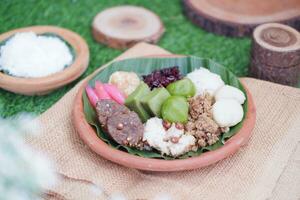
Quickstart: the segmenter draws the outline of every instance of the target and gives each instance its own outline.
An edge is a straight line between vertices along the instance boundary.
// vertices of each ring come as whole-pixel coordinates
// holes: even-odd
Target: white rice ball
[[[192,72],[187,74],[187,78],[189,78],[194,84],[197,90],[196,95],[205,95],[203,94],[208,93],[213,96],[214,96],[215,92],[220,88],[225,85],[223,81],[219,75],[211,72],[207,69],[205,68],[202,68],[195,70]]]
[[[229,127],[234,126],[240,122],[241,122],[244,114],[242,106],[241,107],[240,103],[233,99],[221,99],[217,101],[216,101],[213,106],[212,108],[213,118],[220,127]]]
[[[241,104],[243,104],[246,98],[244,93],[242,91],[235,87],[229,85],[225,85],[216,92],[215,96],[215,100],[217,101],[223,99],[233,99],[237,101]]]

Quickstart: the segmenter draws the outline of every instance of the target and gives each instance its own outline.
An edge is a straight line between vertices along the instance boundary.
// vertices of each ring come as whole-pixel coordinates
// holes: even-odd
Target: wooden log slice
[[[252,57],[257,60],[262,64],[269,65],[275,67],[288,67],[300,64],[300,33],[296,30],[288,26],[280,24],[274,23],[267,24],[261,25],[256,28],[253,34],[252,43]]]
[[[92,25],[92,29],[93,35],[96,40],[113,48],[121,49],[128,48],[132,46],[137,43],[142,41],[150,43],[156,43],[163,34],[165,29],[160,19],[157,15],[150,11],[146,9],[141,7],[131,6],[119,6],[117,7],[109,8],[97,14],[93,21]]]
[[[300,64],[290,67],[274,67],[264,64],[263,64],[258,61],[254,59],[251,60],[251,65],[250,70],[251,76],[265,80],[273,82],[291,86],[297,86],[298,83],[299,85],[300,79]]]
[[[233,0],[183,0],[183,8],[186,15],[192,22],[208,31],[227,36],[250,36],[255,27],[263,23],[276,22],[287,24],[297,29],[300,29],[300,0],[243,0],[239,1]]]
[[[280,24],[276,23],[270,23],[258,26],[254,31],[252,40],[252,59],[250,68],[251,75],[257,78],[267,80],[278,83],[294,86],[298,83],[300,76],[300,33],[294,29],[285,25]]]

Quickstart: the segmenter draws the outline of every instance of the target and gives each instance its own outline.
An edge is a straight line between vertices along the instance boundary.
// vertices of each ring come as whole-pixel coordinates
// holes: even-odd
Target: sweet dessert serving
[[[113,147],[129,153],[143,157],[162,159],[182,159],[197,156],[206,151],[214,150],[224,145],[227,139],[234,135],[242,125],[247,109],[247,99],[243,87],[235,76],[225,68],[219,69],[215,66],[210,69],[204,66],[193,67],[177,66],[160,66],[152,65],[153,69],[147,68],[148,73],[144,73],[139,69],[133,67],[129,68],[124,67],[117,70],[109,69],[102,73],[110,76],[102,79],[97,75],[86,87],[83,97],[85,116],[90,119],[89,123],[94,126],[98,137]]]

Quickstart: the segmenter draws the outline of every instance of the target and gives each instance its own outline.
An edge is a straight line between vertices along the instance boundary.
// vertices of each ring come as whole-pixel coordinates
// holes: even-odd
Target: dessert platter
[[[236,152],[242,145],[246,144],[254,127],[256,115],[255,108],[251,95],[247,89],[231,71],[221,65],[211,60],[192,56],[158,56],[128,59],[115,62],[103,68],[93,77],[82,85],[77,94],[73,108],[73,123],[79,135],[90,148],[98,154],[107,159],[127,167],[151,171],[176,171],[200,168],[217,162]]]

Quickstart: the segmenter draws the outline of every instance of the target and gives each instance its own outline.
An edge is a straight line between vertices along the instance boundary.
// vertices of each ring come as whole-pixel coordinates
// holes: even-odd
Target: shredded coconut
[[[21,33],[17,33],[4,44],[0,49],[0,69],[6,72],[11,75],[19,77],[41,77],[49,75],[63,70],[64,68],[72,63],[73,57],[68,47],[62,40],[57,37],[43,36],[39,36],[32,32],[25,32]]]
[[[175,124],[171,124],[173,125],[167,130],[166,131],[162,124],[162,119],[155,117],[154,118],[150,118],[146,123],[145,128],[143,139],[145,141],[147,141],[150,146],[158,150],[163,154],[170,155],[176,157],[181,155],[191,150],[192,150],[195,145],[196,140],[195,139],[192,135],[188,135],[184,134],[184,130],[183,129],[181,130],[177,128]],[[176,141],[175,141],[171,139],[176,139]]]

